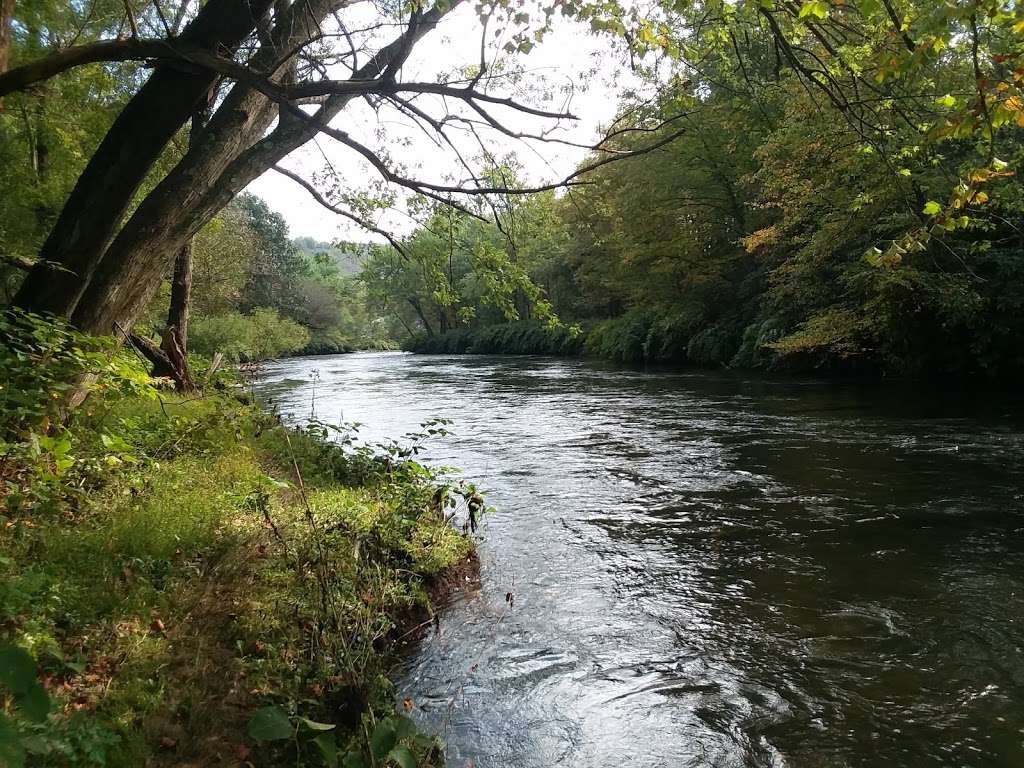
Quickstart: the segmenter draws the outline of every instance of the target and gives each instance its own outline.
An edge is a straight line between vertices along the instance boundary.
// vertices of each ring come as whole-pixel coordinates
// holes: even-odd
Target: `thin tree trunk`
[[[183,392],[193,392],[196,388],[187,364],[186,356],[178,341],[178,329],[170,325],[165,331],[161,343],[161,349],[167,357],[173,370],[172,378],[175,382],[177,390]]]
[[[193,240],[189,239],[180,250],[176,258],[174,272],[171,284],[171,294],[166,326],[176,328],[178,337],[177,342],[183,353],[187,351],[188,327],[192,284],[193,262]]]
[[[152,364],[152,376],[172,379],[175,383],[176,389],[181,392],[193,392],[196,388],[187,365],[183,364],[184,356],[175,339],[175,330],[172,326],[166,330],[160,346],[155,345],[147,339],[134,333],[129,335],[128,339],[130,344]],[[80,403],[84,398],[84,393],[76,393],[73,397],[73,405]]]
[[[434,332],[422,308],[422,306],[418,298],[409,296],[408,301],[413,308],[423,324],[427,332],[428,336],[434,336]]]
[[[217,76],[209,70],[161,64],[118,116],[78,180],[55,225],[40,252],[40,262],[30,274],[15,297],[15,304],[30,310],[71,317],[135,193],[166,146],[212,88]],[[181,42],[202,45],[221,53],[233,50],[250,34],[271,4],[271,0],[210,0],[178,38]]]
[[[189,320],[192,286],[194,238],[189,238],[181,248],[176,257],[171,286],[170,300],[162,348],[171,363],[179,366],[175,378],[179,389],[194,388],[187,361],[188,324]],[[189,144],[189,151],[195,150],[198,144],[209,118],[209,110],[212,105],[212,99],[208,99],[204,108],[193,114],[190,131]]]

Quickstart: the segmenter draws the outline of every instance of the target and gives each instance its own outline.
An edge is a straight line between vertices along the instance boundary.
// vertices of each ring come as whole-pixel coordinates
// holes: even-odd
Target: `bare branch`
[[[354,222],[368,231],[384,237],[394,249],[405,257],[406,253],[402,245],[396,240],[392,234],[380,228],[351,212],[341,208],[331,203],[309,182],[297,174],[280,166],[276,165],[271,168],[278,173],[285,176],[303,187],[321,205],[325,208]]]

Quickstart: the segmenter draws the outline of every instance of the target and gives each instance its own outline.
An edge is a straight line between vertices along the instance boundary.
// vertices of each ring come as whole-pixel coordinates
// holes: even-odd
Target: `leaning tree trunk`
[[[71,317],[108,245],[140,185],[172,138],[212,89],[217,75],[209,69],[167,63],[161,64],[119,114],[77,182],[39,254],[39,261],[15,297],[15,304],[29,310]],[[221,54],[235,49],[253,30],[273,0],[210,0],[176,40],[204,47]]]
[[[0,0],[0,74],[6,71],[9,67],[12,36],[12,21],[14,12],[15,0]]]
[[[276,128],[268,135],[263,136],[278,114],[278,106],[263,94],[238,82],[213,116],[196,150],[190,151],[142,203],[109,246],[71,320],[75,326],[88,333],[107,334],[118,325],[130,328],[155,294],[169,264],[182,245],[249,184],[290,153],[316,136],[319,131],[316,123],[326,124],[357,96],[350,94],[332,94],[314,115],[314,121],[301,119],[283,110]],[[378,77],[396,58],[407,55],[411,43],[401,36],[381,50],[352,76],[356,80]],[[303,39],[310,39],[318,29],[306,21],[326,14],[332,3],[328,0],[310,0],[302,9],[302,24],[276,23],[274,31],[285,30],[293,41],[298,29]],[[456,0],[442,10],[434,9],[425,14],[414,39],[432,29],[443,16],[460,3]],[[259,54],[277,55],[273,51],[292,48],[295,43],[262,48]],[[301,4],[295,4],[290,11],[295,12]]]

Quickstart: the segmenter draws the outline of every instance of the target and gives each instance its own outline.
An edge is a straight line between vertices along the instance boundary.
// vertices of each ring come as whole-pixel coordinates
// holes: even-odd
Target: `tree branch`
[[[331,203],[309,182],[299,175],[278,165],[273,165],[272,170],[287,177],[301,186],[323,207],[354,222],[368,231],[384,237],[394,249],[404,256],[406,252],[401,244],[396,240],[392,234],[380,228],[351,212],[343,209]]]

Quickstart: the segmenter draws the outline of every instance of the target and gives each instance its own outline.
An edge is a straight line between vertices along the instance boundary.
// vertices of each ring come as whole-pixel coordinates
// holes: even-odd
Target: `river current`
[[[449,766],[487,768],[742,766],[844,767],[849,766],[1024,766],[1024,405],[1019,399],[921,387],[772,379],[737,374],[619,370],[593,362],[544,358],[415,356],[396,352],[285,360],[268,366],[256,392],[296,423],[314,414],[326,422],[359,421],[365,439],[399,436],[434,415],[452,419],[454,435],[430,446],[427,461],[461,467],[496,509],[483,526],[481,584],[460,594],[397,676],[400,697],[413,699],[415,717],[446,740]]]

